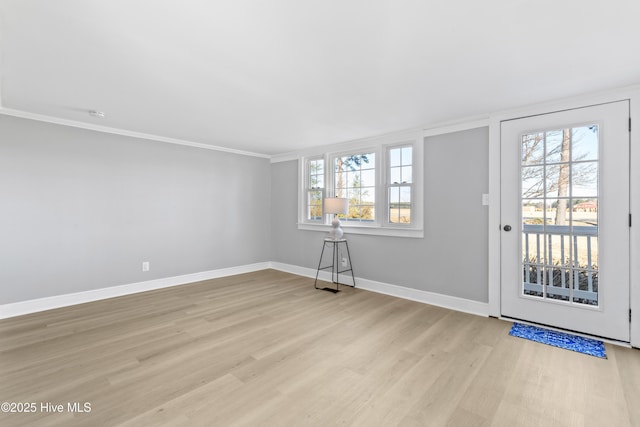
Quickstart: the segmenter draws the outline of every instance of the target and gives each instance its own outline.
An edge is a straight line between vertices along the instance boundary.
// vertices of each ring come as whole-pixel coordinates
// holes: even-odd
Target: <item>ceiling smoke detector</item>
[[[105,116],[105,113],[101,111],[91,110],[89,110],[89,115],[93,117],[102,118],[106,117]]]

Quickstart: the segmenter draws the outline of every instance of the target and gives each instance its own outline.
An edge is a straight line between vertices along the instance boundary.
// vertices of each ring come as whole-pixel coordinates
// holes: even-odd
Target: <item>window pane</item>
[[[352,188],[345,192],[346,198],[350,199],[349,200],[349,205],[356,205],[360,203],[360,191],[361,190]]]
[[[390,208],[389,211],[389,222],[392,223],[399,223],[400,221],[400,210],[396,208]]]
[[[390,163],[390,167],[396,167],[401,166],[401,149],[390,149],[389,152]]]
[[[407,224],[411,222],[411,188],[408,186],[394,186],[389,188],[389,194],[388,198],[389,208],[389,223],[403,223]]]
[[[400,199],[400,191],[399,187],[390,187],[389,190],[389,205],[397,205],[394,207],[398,207],[397,204],[399,203]]]
[[[547,257],[547,263],[544,270],[547,277],[546,278],[547,287],[546,288],[547,298],[565,301],[569,301],[570,296],[571,278],[571,271],[563,265],[565,260],[569,259],[571,249],[570,240],[565,234],[562,228],[558,231],[555,231],[553,226],[549,226],[545,238]]]
[[[322,159],[316,159],[318,160],[314,160],[310,161],[310,172],[313,174],[322,174],[324,171],[324,160]]]
[[[390,177],[389,182],[397,184],[402,182],[401,173],[401,168],[399,167],[394,167],[390,169]]]
[[[323,176],[314,175],[310,175],[310,188],[323,188],[324,186],[324,181]]]
[[[361,187],[361,175],[360,171],[354,171],[356,172],[351,172],[347,174],[348,180],[347,185],[348,183],[348,187],[353,188],[357,188]]]
[[[572,161],[592,160],[596,160],[599,158],[598,153],[598,137],[599,127],[596,125],[573,128],[572,149]]]
[[[322,205],[323,191],[309,191],[308,194],[307,219],[312,220],[322,220]]]
[[[545,168],[545,194],[547,198],[564,197],[569,196],[570,192],[569,186],[570,168],[571,166],[567,163],[558,164],[550,165]]]
[[[553,131],[546,132],[546,142],[545,147],[546,163],[556,163],[561,161],[561,156],[563,137],[563,130],[555,130]],[[568,162],[568,159],[563,160]]]
[[[529,198],[542,197],[544,194],[544,166],[528,166],[522,168],[522,198]]]
[[[399,221],[401,223],[407,224],[411,222],[411,187],[404,186],[400,188],[400,192]]]
[[[574,226],[598,226],[598,201],[595,197],[591,199],[572,199],[572,217]]]
[[[411,183],[412,181],[412,166],[404,166],[403,168],[402,166],[401,181],[403,183]]]
[[[544,203],[544,199],[530,199],[526,200],[522,199],[522,218],[523,224],[540,225],[544,223],[545,212]]]
[[[573,283],[574,287],[573,302],[591,305],[598,305],[598,267],[599,263],[598,230],[598,200],[594,198],[586,201],[581,201],[573,205],[571,226],[573,231],[571,244],[573,252],[571,263],[573,267]]]
[[[571,173],[572,191],[573,198],[589,198],[598,196],[598,161],[593,162],[584,162],[573,164]]]
[[[410,204],[411,202],[411,188],[406,186],[404,186],[400,188],[400,202],[403,204]]]
[[[361,171],[361,185],[364,187],[375,187],[375,170],[365,170]]]
[[[375,153],[357,153],[349,155],[337,157],[334,164],[335,168],[334,188],[336,196],[341,197],[347,197],[349,200],[349,212],[345,219],[350,220],[374,220],[375,190]]]
[[[546,220],[546,225],[552,225],[565,226],[569,224],[571,212],[570,205],[571,207],[571,202],[569,198],[558,198],[553,200],[547,199],[548,207],[547,205]]]
[[[375,206],[373,205],[367,205],[363,207],[364,214],[363,215],[363,219],[370,221],[376,220],[375,219]]]
[[[399,211],[399,222],[403,224],[410,224],[411,222],[411,210],[412,209],[404,207],[406,208],[401,208]]]
[[[539,164],[543,162],[544,144],[544,133],[535,133],[531,134],[523,135],[522,140],[522,164],[526,165]]]
[[[411,165],[412,163],[412,147],[403,147],[402,150],[402,164],[405,165]]]
[[[345,219],[348,221],[363,221],[368,220],[370,221],[374,219],[374,209],[373,205],[361,204],[363,205],[357,204],[359,205],[349,205],[349,211],[348,218]]]
[[[375,202],[375,193],[374,189],[370,188],[365,188],[360,190],[360,199],[361,203],[367,203],[374,204]]]
[[[309,188],[324,188],[324,159],[317,159],[309,161],[309,165],[308,172],[309,173],[308,180],[308,184]]]

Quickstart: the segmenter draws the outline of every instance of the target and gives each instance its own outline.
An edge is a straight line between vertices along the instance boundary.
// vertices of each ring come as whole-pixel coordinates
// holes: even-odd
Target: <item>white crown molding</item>
[[[111,298],[170,287],[188,284],[200,281],[257,271],[269,268],[269,262],[253,264],[207,271],[128,284],[117,286],[42,298],[0,305],[0,319],[8,318],[38,312]]]
[[[173,144],[216,151],[224,152],[246,156],[265,158],[270,159],[271,156],[264,154],[234,149],[202,143],[195,142],[145,133],[126,130],[65,119],[6,108],[3,108],[0,104],[0,114],[66,126],[130,137]]]
[[[488,127],[490,123],[490,119],[489,115],[483,115],[481,116],[469,117],[464,119],[445,122],[424,127],[423,132],[423,136],[426,137],[441,135],[473,129],[485,127]]]
[[[282,162],[298,160],[300,156],[301,155],[297,152],[290,152],[286,153],[278,154],[271,156],[270,161],[272,163],[280,163]]]
[[[418,128],[411,129],[355,140],[313,147],[296,151],[273,155],[271,157],[271,163],[275,163],[298,160],[300,157],[304,157],[322,154],[326,152],[338,151],[346,145],[351,148],[379,142],[391,142],[395,140],[407,138],[408,139],[413,138],[417,135],[424,137],[434,136],[439,135],[484,127],[488,127],[490,123],[490,118],[488,114],[479,116],[471,117],[428,125]]]
[[[273,155],[271,157],[271,163],[276,163],[294,160],[298,160],[300,157],[304,157],[320,155],[329,152],[336,152],[344,150],[347,146],[349,150],[363,148],[367,148],[372,145],[383,144],[387,144],[403,140],[412,140],[422,133],[422,128],[414,128],[359,139],[343,141],[341,142],[307,148],[291,152]]]

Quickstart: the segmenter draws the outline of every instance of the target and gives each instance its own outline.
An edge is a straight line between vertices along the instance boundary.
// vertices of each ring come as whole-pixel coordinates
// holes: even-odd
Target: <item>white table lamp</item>
[[[335,197],[336,198],[324,198],[324,214],[334,214],[334,217],[332,221],[332,228],[329,233],[329,237],[334,240],[339,240],[344,234],[341,228],[341,224],[337,214],[348,214],[348,199]]]

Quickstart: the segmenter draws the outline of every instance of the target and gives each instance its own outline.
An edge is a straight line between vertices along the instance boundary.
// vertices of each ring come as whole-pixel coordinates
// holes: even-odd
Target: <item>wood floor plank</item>
[[[603,360],[509,336],[510,322],[462,313],[345,286],[338,295],[313,289],[313,280],[273,270],[266,270],[0,320],[0,401],[37,402],[36,413],[0,413],[0,426],[157,426],[251,426],[334,425],[359,426],[640,426],[640,351],[606,344],[609,358]],[[90,402],[92,412],[72,413],[66,404]],[[65,405],[62,414],[39,410],[48,403]]]

